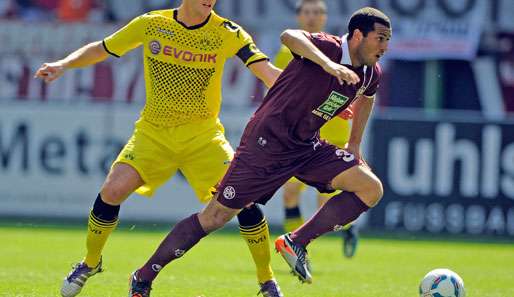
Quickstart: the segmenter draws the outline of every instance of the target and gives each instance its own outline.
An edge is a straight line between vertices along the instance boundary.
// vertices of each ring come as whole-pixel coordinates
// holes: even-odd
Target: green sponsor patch
[[[345,96],[334,91],[333,90],[325,102],[318,107],[317,110],[318,111],[331,116],[334,116],[335,112],[346,103],[349,99],[349,98]]]

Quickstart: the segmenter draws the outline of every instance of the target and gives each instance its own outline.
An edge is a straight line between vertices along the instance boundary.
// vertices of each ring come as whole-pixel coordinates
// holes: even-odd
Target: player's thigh
[[[377,196],[381,197],[383,192],[382,184],[378,177],[374,174],[368,166],[363,164],[359,164],[358,166],[355,166],[338,174],[331,182],[331,187],[335,189],[357,193],[362,192],[372,192]]]
[[[274,166],[273,162],[261,161],[252,153],[244,152],[235,157],[223,178],[220,182],[216,189],[219,194],[217,200],[222,204],[227,207],[235,209],[241,209],[253,203],[265,204],[271,199],[278,189],[291,178],[296,167],[288,166],[278,167]]]
[[[177,170],[176,158],[165,142],[167,138],[165,132],[144,122],[138,122],[134,133],[122,150],[113,164],[113,168],[120,164],[126,164],[133,168],[139,175],[143,182],[135,191],[139,194],[146,196],[152,196],[156,189],[166,182]]]
[[[332,180],[342,172],[349,170],[353,167],[357,166],[360,162],[353,155],[342,149],[322,141],[320,146],[316,149],[295,173],[295,177],[309,185],[314,187],[321,193],[330,193],[334,192],[334,188],[331,186]]]
[[[102,199],[109,204],[117,205],[122,203],[131,193],[144,184],[143,180],[137,171],[130,165],[123,163],[116,163],[111,169],[102,187],[101,192]]]
[[[188,155],[187,159],[183,160],[180,169],[183,173],[200,201],[204,203],[211,199],[216,186],[221,180],[229,167],[234,155],[233,149],[222,133],[218,133],[209,139],[198,149]]]

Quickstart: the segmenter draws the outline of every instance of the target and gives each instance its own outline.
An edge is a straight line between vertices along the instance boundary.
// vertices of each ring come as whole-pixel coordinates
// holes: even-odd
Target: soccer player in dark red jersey
[[[158,273],[151,269],[152,265],[164,266],[181,256],[208,234],[220,228],[246,206],[253,203],[266,203],[280,187],[293,176],[322,192],[343,191],[331,199],[306,223],[291,233],[279,237],[275,243],[277,249],[302,281],[311,282],[312,278],[309,270],[306,248],[311,241],[323,234],[337,229],[354,220],[361,214],[378,203],[383,193],[382,183],[361,158],[360,145],[364,130],[374,103],[374,98],[380,79],[381,71],[377,62],[387,50],[392,31],[389,18],[377,9],[366,7],[355,12],[349,22],[347,35],[339,37],[323,33],[312,34],[299,30],[286,30],[281,37],[282,42],[291,49],[295,57],[275,83],[247,125],[233,161],[217,189],[217,195],[201,212],[192,215],[177,224],[145,265],[138,270],[140,286],[149,286]],[[319,130],[321,126],[347,108],[351,103],[353,112],[353,122],[350,139],[345,148],[338,148],[319,139]]]

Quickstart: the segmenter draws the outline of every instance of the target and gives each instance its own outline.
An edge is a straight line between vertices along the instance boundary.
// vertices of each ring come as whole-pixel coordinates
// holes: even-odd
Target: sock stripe
[[[261,233],[267,231],[268,227],[267,224],[265,224],[263,225],[258,227],[254,229],[248,230],[244,230],[240,229],[240,233],[243,235],[251,236],[252,235],[256,235]]]
[[[91,223],[97,226],[102,227],[108,227],[106,228],[112,227],[116,225],[118,221],[118,219],[113,220],[115,221],[107,222],[102,220],[95,217],[93,213],[91,211],[89,218]]]
[[[93,211],[91,211],[90,213],[90,217],[91,216],[98,222],[104,224],[110,224],[117,221],[118,219],[118,217],[116,217],[112,220],[108,221],[100,218],[95,215]]]
[[[90,223],[94,225],[99,227],[103,227],[110,228],[116,226],[117,222],[117,220],[111,223],[105,223],[99,222],[94,218],[90,216]]]

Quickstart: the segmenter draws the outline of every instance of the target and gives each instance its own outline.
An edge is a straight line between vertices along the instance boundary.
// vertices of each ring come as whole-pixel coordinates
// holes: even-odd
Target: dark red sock
[[[198,218],[198,214],[193,214],[193,215],[177,223],[152,256],[145,265],[138,270],[138,278],[145,281],[153,281],[156,277],[162,268],[172,261],[180,257],[184,254],[204,237],[208,234],[203,229]]]
[[[369,208],[366,204],[361,201],[359,197],[352,192],[343,192],[328,200],[311,218],[295,231],[291,233],[291,239],[295,242],[305,247],[313,240],[321,235],[334,230],[339,226],[343,226],[353,221],[359,217],[359,215],[368,210]]]

